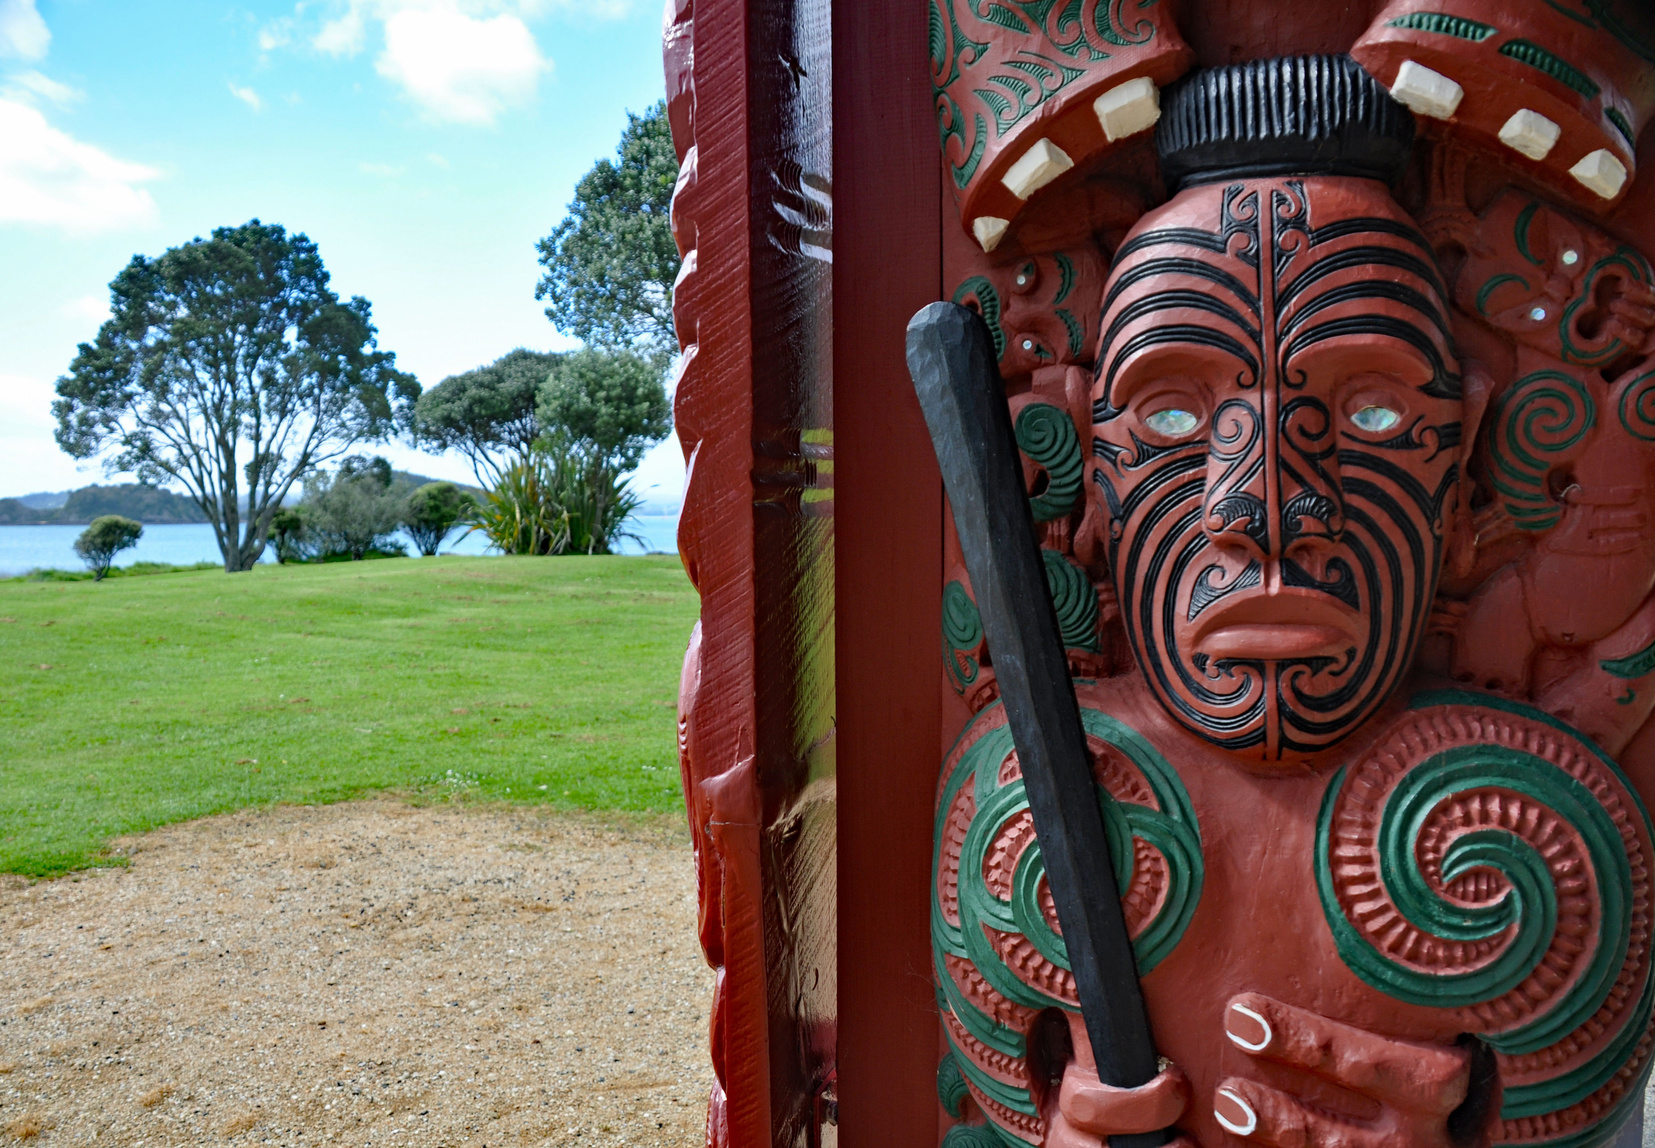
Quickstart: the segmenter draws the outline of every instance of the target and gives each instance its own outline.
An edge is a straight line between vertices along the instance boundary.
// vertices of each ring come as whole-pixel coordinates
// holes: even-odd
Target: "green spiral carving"
[[[1047,490],[1029,501],[1034,520],[1041,522],[1062,518],[1072,512],[1082,492],[1084,463],[1080,441],[1072,419],[1058,407],[1045,403],[1031,403],[1019,413],[1014,429],[1018,448],[1034,463],[1045,471],[1048,479]]]
[[[1047,923],[1036,893],[1045,870],[1037,841],[1025,850],[1014,873],[1011,899],[999,900],[982,878],[988,852],[1005,823],[1029,808],[1022,778],[1000,785],[999,765],[1015,748],[1009,729],[1003,725],[987,732],[961,755],[943,789],[934,829],[932,937],[938,981],[949,1008],[970,1034],[991,1048],[1016,1058],[1026,1054],[1024,1035],[981,1012],[959,992],[945,965],[946,955],[967,958],[994,989],[1014,1003],[1036,1010],[1069,1006],[1027,984],[1003,963],[982,930],[985,924],[1002,932],[1022,934],[1052,965],[1069,970],[1066,945]],[[1204,876],[1199,828],[1186,790],[1167,760],[1138,733],[1100,710],[1081,708],[1084,730],[1120,751],[1143,776],[1159,808],[1118,802],[1099,786],[1097,791],[1108,827],[1114,866],[1122,892],[1130,886],[1135,862],[1130,839],[1139,838],[1158,851],[1166,861],[1168,888],[1156,915],[1132,942],[1140,975],[1146,975],[1179,944],[1199,902]],[[976,810],[962,846],[958,881],[960,926],[950,925],[935,894],[945,822],[957,793],[969,780],[974,786]],[[978,1081],[969,1057],[955,1057],[974,1086]]]
[[[1580,834],[1594,869],[1601,899],[1602,937],[1586,974],[1543,1016],[1519,1028],[1485,1038],[1495,1050],[1515,1056],[1548,1047],[1578,1027],[1602,1005],[1619,971],[1631,930],[1632,876],[1619,831],[1610,815],[1583,784],[1539,756],[1498,745],[1476,745],[1447,749],[1408,771],[1385,802],[1377,842],[1388,894],[1400,913],[1423,932],[1452,942],[1484,941],[1513,928],[1511,941],[1484,967],[1458,974],[1423,972],[1401,965],[1379,951],[1343,914],[1333,887],[1331,825],[1346,771],[1342,769],[1328,789],[1319,818],[1316,873],[1324,910],[1342,959],[1364,981],[1397,1000],[1440,1008],[1465,1007],[1493,1000],[1513,990],[1530,975],[1552,942],[1557,920],[1557,895],[1545,859],[1531,845],[1507,831],[1486,830],[1462,834],[1444,854],[1441,877],[1445,884],[1478,867],[1498,871],[1512,886],[1507,896],[1486,905],[1465,906],[1442,898],[1419,868],[1415,851],[1419,829],[1435,807],[1461,793],[1489,789],[1519,792],[1556,813]]]
[[[1518,1028],[1484,1037],[1502,1055],[1526,1055],[1559,1043],[1598,1013],[1621,974],[1632,929],[1635,884],[1624,842],[1613,817],[1584,783],[1542,757],[1503,745],[1455,746],[1420,763],[1401,778],[1382,806],[1376,842],[1384,890],[1398,911],[1419,929],[1447,940],[1475,941],[1510,932],[1505,947],[1484,967],[1460,974],[1434,975],[1403,966],[1377,950],[1345,915],[1333,887],[1333,820],[1347,771],[1341,770],[1331,782],[1318,822],[1316,877],[1325,915],[1342,959],[1362,980],[1397,999],[1437,1007],[1464,1007],[1496,999],[1524,982],[1551,944],[1557,925],[1557,894],[1544,857],[1516,835],[1495,829],[1466,833],[1442,857],[1444,883],[1478,867],[1497,870],[1510,885],[1505,896],[1492,904],[1468,906],[1447,901],[1425,879],[1417,863],[1418,835],[1434,808],[1458,795],[1480,790],[1517,792],[1543,805],[1575,829],[1585,849],[1599,900],[1598,933],[1589,964],[1543,1013]],[[1588,1059],[1545,1079],[1504,1089],[1501,1118],[1515,1120],[1569,1110],[1608,1086],[1634,1056],[1655,1012],[1655,979],[1646,968],[1637,1002],[1618,1030]],[[1410,704],[1416,710],[1441,705],[1472,705],[1519,715],[1572,736],[1631,795],[1632,811],[1647,836],[1652,831],[1648,815],[1615,762],[1565,724],[1530,706],[1486,695],[1450,690],[1421,693]],[[1598,1148],[1610,1142],[1641,1095],[1655,1059],[1642,1064],[1637,1082],[1587,1126],[1545,1143],[1545,1148]]]
[[[975,301],[974,309],[981,315],[990,332],[997,359],[1004,357],[1006,339],[1001,323],[1002,306],[997,291],[989,279],[981,275],[970,277],[960,284],[953,297],[953,303],[970,306]]]
[[[1655,370],[1644,374],[1627,384],[1620,399],[1618,411],[1621,424],[1628,433],[1643,441],[1655,442]]]
[[[1065,647],[1095,651],[1099,649],[1097,633],[1098,610],[1097,593],[1086,573],[1070,562],[1059,552],[1049,549],[1042,549],[1047,582],[1058,618],[1060,633]]]
[[[1563,508],[1547,492],[1546,481],[1550,469],[1563,460],[1559,457],[1578,444],[1596,423],[1596,406],[1583,384],[1568,374],[1542,370],[1517,381],[1498,403],[1490,443],[1495,485],[1507,511],[1521,530],[1536,531],[1548,529],[1560,520]]]
[[[944,589],[942,603],[942,630],[945,666],[957,691],[963,693],[979,676],[980,668],[974,652],[983,640],[981,615],[972,598],[959,581],[951,581]]]
[[[1023,1141],[1010,1139],[991,1122],[980,1125],[957,1125],[948,1131],[941,1144],[941,1148],[1007,1148],[1007,1145],[1015,1145],[1019,1148],[1029,1148]]]
[[[964,1114],[964,1103],[968,1095],[968,1089],[957,1060],[951,1052],[944,1056],[938,1066],[936,1083],[939,1100],[947,1113],[956,1119],[962,1118]]]

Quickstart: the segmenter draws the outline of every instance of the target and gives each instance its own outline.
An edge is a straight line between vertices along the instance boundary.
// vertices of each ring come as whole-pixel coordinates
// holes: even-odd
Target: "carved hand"
[[[1099,1148],[1113,1135],[1147,1132],[1170,1127],[1185,1111],[1189,1097],[1189,1082],[1181,1070],[1170,1064],[1150,1082],[1135,1089],[1116,1088],[1100,1083],[1095,1069],[1072,1061],[1067,1067],[1058,1093],[1056,1112],[1050,1116],[1045,1148]],[[1197,1148],[1195,1142],[1185,1135],[1169,1141],[1169,1148]]]
[[[1416,1148],[1446,1148],[1451,1142],[1447,1119],[1468,1095],[1471,1055],[1464,1049],[1390,1039],[1250,992],[1231,999],[1225,1010],[1225,1032],[1231,1042],[1254,1058],[1302,1070],[1378,1103],[1379,1113],[1366,1121],[1338,1117],[1281,1089],[1236,1075],[1220,1082],[1213,1097],[1215,1116],[1229,1131],[1254,1143],[1290,1148],[1375,1148],[1404,1144]]]
[[[1183,1071],[1168,1063],[1156,1077],[1138,1088],[1116,1088],[1101,1083],[1084,1026],[1077,1015],[1070,1015],[1070,1032],[1075,1056],[1066,1067],[1054,1106],[1048,1102],[1048,1132],[1043,1148],[1101,1148],[1110,1136],[1148,1132],[1171,1127],[1184,1113],[1190,1097],[1190,1084]],[[1184,1135],[1170,1141],[1167,1148],[1198,1148],[1196,1142]]]

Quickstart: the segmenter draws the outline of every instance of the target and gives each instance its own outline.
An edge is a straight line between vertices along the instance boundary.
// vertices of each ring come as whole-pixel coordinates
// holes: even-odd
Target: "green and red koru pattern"
[[[1580,735],[1539,710],[1480,694],[1441,692],[1416,697],[1413,709],[1357,762],[1333,776],[1317,824],[1316,878],[1324,912],[1343,962],[1368,985],[1399,1001],[1447,1010],[1495,1051],[1504,1090],[1495,1143],[1590,1148],[1610,1143],[1642,1093],[1651,1068],[1650,1019],[1655,987],[1651,974],[1651,827],[1647,811],[1616,765]]]
[[[1043,1009],[1078,1011],[1078,1002],[1004,709],[996,702],[976,717],[944,762],[936,817],[931,922],[939,1005],[952,1049],[939,1074],[939,1096],[955,1114],[968,1093],[988,1118],[987,1124],[957,1127],[947,1141],[950,1147],[1041,1144],[1045,1124],[1031,1096],[1027,1051],[1029,1035]],[[1082,708],[1127,921],[1140,973],[1146,975],[1178,944],[1200,898],[1203,880],[1200,834],[1187,793],[1168,761],[1139,734],[1097,709]]]

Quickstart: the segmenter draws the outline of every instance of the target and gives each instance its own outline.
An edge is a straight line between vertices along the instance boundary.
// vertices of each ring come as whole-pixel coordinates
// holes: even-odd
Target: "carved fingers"
[[[1299,1069],[1380,1103],[1383,1113],[1374,1121],[1346,1120],[1265,1084],[1237,1076],[1224,1080],[1214,1092],[1214,1116],[1230,1133],[1283,1148],[1373,1148],[1398,1143],[1425,1145],[1446,1142],[1446,1118],[1467,1095],[1471,1056],[1462,1049],[1394,1040],[1250,992],[1233,998],[1226,1006],[1224,1025],[1227,1038],[1249,1056]]]
[[[1146,1085],[1129,1089],[1112,1087],[1101,1083],[1090,1066],[1075,1060],[1066,1067],[1059,1093],[1058,1109],[1046,1141],[1047,1148],[1096,1148],[1110,1136],[1154,1131],[1172,1126],[1183,1114],[1189,1099],[1189,1082],[1181,1070],[1170,1064]],[[1172,1142],[1174,1148],[1195,1148],[1194,1142],[1180,1136]]]

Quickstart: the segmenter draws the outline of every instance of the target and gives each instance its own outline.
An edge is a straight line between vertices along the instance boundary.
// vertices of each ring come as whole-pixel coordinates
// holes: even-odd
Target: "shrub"
[[[300,507],[302,546],[317,558],[344,555],[359,561],[372,551],[383,554],[406,553],[393,537],[402,524],[403,500],[393,488],[391,466],[384,458],[347,457],[334,475],[319,475],[306,483],[304,500]]]
[[[432,482],[416,488],[408,496],[404,510],[404,526],[423,556],[433,557],[451,530],[475,508],[475,498],[451,482]]]
[[[508,468],[493,490],[486,493],[470,515],[470,528],[483,533],[494,547],[508,554],[607,554],[622,537],[632,537],[622,526],[642,502],[629,487],[589,451],[573,445],[567,437],[554,435],[537,443],[527,458]]]
[[[74,543],[74,551],[91,569],[95,581],[101,581],[106,575],[117,553],[136,545],[143,532],[143,527],[139,522],[117,515],[104,515],[93,520]]]

